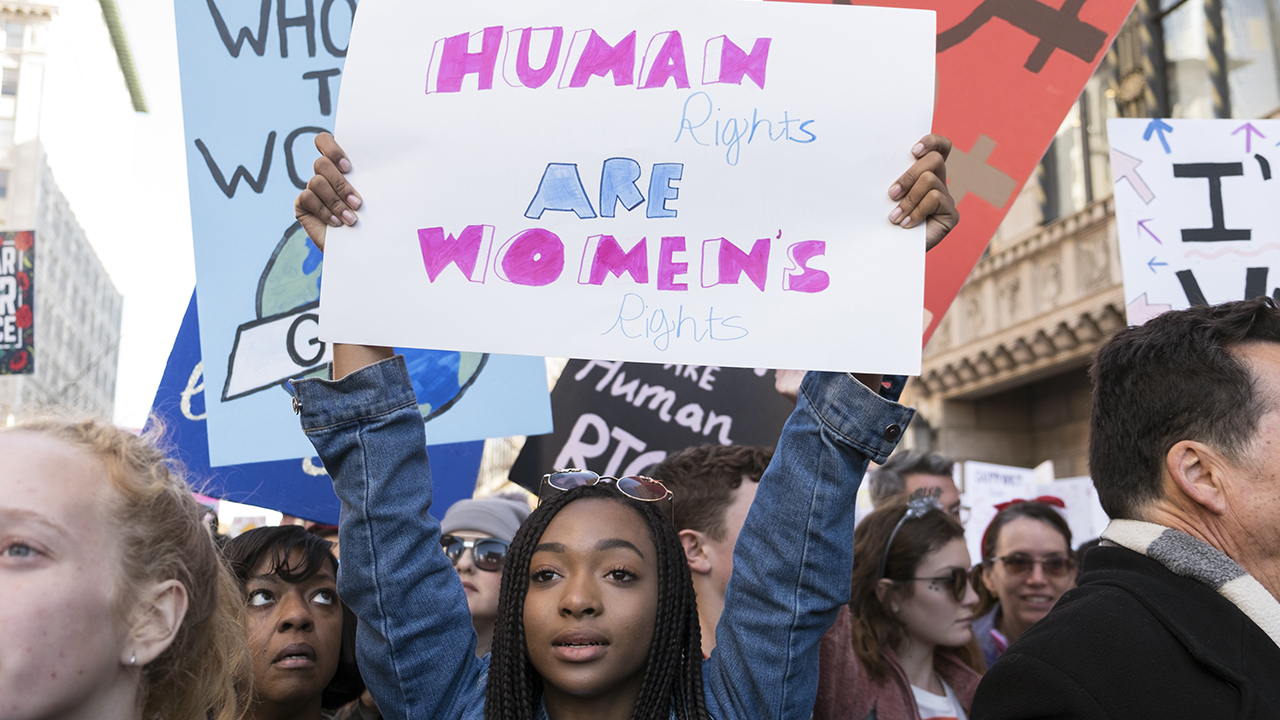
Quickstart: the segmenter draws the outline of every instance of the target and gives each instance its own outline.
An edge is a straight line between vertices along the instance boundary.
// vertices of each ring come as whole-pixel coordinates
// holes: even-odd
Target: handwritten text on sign
[[[1128,321],[1136,326],[1165,311],[1268,295],[1280,298],[1280,273],[1269,273],[1272,268],[1280,269],[1280,235],[1274,219],[1275,198],[1280,179],[1273,179],[1273,165],[1280,171],[1280,120],[1199,120],[1113,119],[1108,122],[1119,240],[1123,268]]]
[[[322,300],[321,335],[332,340],[528,354],[707,364],[910,372],[919,367],[923,233],[892,226],[887,189],[912,162],[910,149],[929,129],[933,87],[933,14],[921,11],[708,1],[704,3],[491,2],[480,4],[386,0],[364,0],[354,28],[338,113],[337,136],[355,167],[348,177],[366,199],[358,226],[331,232]],[[876,68],[891,55],[898,64],[891,75]],[[412,318],[388,308],[416,307]]]

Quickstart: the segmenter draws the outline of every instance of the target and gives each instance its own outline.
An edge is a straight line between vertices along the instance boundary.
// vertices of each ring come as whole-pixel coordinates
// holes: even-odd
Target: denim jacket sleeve
[[[877,395],[847,374],[808,372],[801,387],[797,407],[787,422],[735,546],[734,565],[716,635],[717,646],[703,666],[707,711],[718,720],[809,719],[817,694],[819,641],[836,617],[839,607],[848,602],[853,556],[854,502],[869,460],[884,461],[895,446],[915,412],[896,403],[906,378],[889,378],[890,386]]]
[[[475,658],[475,638],[465,594],[454,568],[440,549],[441,524],[429,514],[432,490],[423,424],[403,358],[398,356],[366,367],[338,381],[310,379],[293,382],[303,427],[332,478],[341,502],[339,596],[359,617],[357,653],[363,676],[385,718],[482,718],[488,658]]]

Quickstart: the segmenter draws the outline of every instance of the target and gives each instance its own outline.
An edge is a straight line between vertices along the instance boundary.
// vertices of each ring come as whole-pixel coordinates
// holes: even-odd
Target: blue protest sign
[[[316,372],[330,360],[330,346],[318,337],[322,256],[293,217],[292,203],[312,174],[315,135],[331,128],[356,0],[267,0],[253,1],[198,0],[174,3],[180,65],[189,186],[200,311],[200,343],[205,363],[208,454],[214,467],[303,457],[313,451],[297,429],[281,383],[286,379]],[[551,417],[543,359],[428,350],[407,353],[431,443],[442,443],[551,431]],[[406,308],[396,315],[400,322],[415,323],[420,308]],[[457,308],[438,306],[420,311],[447,315]]]
[[[166,451],[184,464],[194,489],[210,496],[264,507],[318,522],[337,524],[340,505],[327,474],[315,456],[286,460],[211,467],[206,422],[207,399],[199,339],[199,326],[196,297],[193,293],[154,400],[148,427],[158,421],[163,423],[168,444]],[[454,502],[472,495],[479,470],[484,444],[482,440],[429,446],[433,477],[435,506],[445,509]],[[289,406],[288,396],[276,391],[272,397],[277,403]],[[295,417],[292,430],[307,443]]]

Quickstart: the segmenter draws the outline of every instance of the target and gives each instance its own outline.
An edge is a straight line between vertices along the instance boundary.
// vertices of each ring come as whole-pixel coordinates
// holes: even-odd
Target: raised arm
[[[481,718],[487,661],[474,657],[475,637],[464,591],[457,574],[440,548],[440,524],[429,512],[432,488],[422,420],[403,358],[395,356],[355,370],[336,381],[313,379],[294,382],[303,427],[328,471],[341,502],[339,594],[359,618],[357,650],[362,673],[385,718]],[[335,355],[335,363],[346,360],[377,359],[381,349],[356,347]]]
[[[883,462],[896,445],[915,411],[895,403],[906,379],[894,378],[878,394],[848,374],[809,372],[800,387],[797,408],[787,422],[736,545],[733,570],[716,635],[717,646],[703,668],[709,713],[720,720],[755,718],[809,718],[816,697],[819,640],[834,620],[839,607],[848,602],[853,556],[854,500],[869,460]]]

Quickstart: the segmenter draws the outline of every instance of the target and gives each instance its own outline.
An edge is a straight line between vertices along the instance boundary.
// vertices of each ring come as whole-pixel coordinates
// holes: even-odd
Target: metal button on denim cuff
[[[883,433],[884,440],[895,441],[901,436],[902,430],[899,424],[895,423],[886,427]]]

